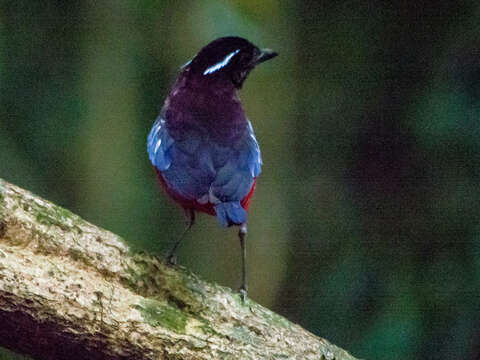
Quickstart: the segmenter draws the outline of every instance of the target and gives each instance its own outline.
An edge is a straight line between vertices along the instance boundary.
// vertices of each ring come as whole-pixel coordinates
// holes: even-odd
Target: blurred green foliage
[[[475,2],[289,1],[84,1],[80,2],[5,0],[0,1],[0,176],[72,210],[88,220],[125,237],[133,247],[162,254],[184,227],[182,211],[166,199],[157,185],[146,154],[146,136],[178,71],[202,46],[219,36],[238,35],[279,51],[280,57],[253,72],[240,94],[262,147],[264,166],[249,216],[250,234],[248,245],[250,297],[364,359],[472,359],[480,356],[480,45],[479,5]],[[240,253],[234,229],[219,229],[214,219],[203,216],[179,251],[179,261],[207,279],[236,288],[239,284]]]

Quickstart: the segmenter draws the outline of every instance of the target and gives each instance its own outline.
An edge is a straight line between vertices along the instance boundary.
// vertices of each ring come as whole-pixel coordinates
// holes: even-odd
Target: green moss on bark
[[[177,333],[185,333],[188,317],[185,313],[167,303],[163,303],[159,301],[148,299],[144,299],[138,304],[134,306],[141,314],[146,323],[154,327],[162,326],[171,330]]]

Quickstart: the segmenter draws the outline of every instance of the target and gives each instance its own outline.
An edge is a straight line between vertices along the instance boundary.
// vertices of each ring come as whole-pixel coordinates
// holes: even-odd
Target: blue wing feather
[[[247,144],[246,147],[248,150],[248,164],[251,174],[254,178],[258,177],[261,171],[261,167],[263,163],[261,158],[261,154],[258,142],[257,141],[250,121],[248,121],[248,137],[246,141]]]
[[[241,201],[247,195],[250,190],[255,178],[260,174],[262,163],[260,149],[255,137],[251,124],[248,121],[248,125],[244,134],[236,144],[233,144],[233,151],[225,165],[217,168],[215,180],[212,184],[213,195],[218,198],[224,201]]]
[[[159,170],[164,171],[170,167],[171,163],[170,149],[174,141],[168,133],[166,126],[165,121],[162,117],[158,117],[153,126],[149,134],[147,144],[147,149],[151,163]]]

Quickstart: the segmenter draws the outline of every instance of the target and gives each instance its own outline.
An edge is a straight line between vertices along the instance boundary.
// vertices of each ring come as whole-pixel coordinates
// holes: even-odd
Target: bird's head
[[[200,50],[200,52],[189,62],[184,67],[184,71],[189,73],[197,78],[205,79],[206,81],[219,82],[231,81],[236,88],[240,88],[251,70],[258,64],[273,58],[279,54],[269,49],[260,49],[245,39],[238,37],[222,37],[213,41]]]

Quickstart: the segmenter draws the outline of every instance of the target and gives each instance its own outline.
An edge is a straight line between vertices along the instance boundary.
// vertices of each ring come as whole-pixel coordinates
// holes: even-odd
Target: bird
[[[238,226],[242,257],[242,272],[241,285],[239,291],[243,301],[247,295],[246,261],[247,213],[262,165],[261,152],[251,123],[247,118],[238,94],[249,73],[258,65],[277,56],[276,52],[270,49],[261,49],[245,39],[237,36],[228,36],[219,38],[207,44],[189,61],[183,66],[164,103],[159,115],[155,120],[147,139],[147,151],[157,177],[165,192],[184,209],[188,223],[187,227],[168,253],[166,259],[169,264],[176,264],[175,252],[184,236],[195,223],[195,213],[200,212],[215,216],[220,227]]]

